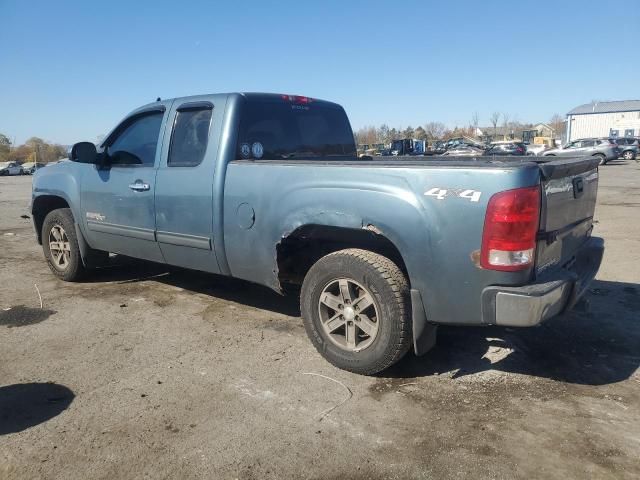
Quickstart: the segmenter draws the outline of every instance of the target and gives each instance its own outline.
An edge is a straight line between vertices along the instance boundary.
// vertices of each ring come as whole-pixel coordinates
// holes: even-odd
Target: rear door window
[[[207,148],[212,112],[212,105],[200,105],[191,106],[187,105],[179,108],[176,114],[169,151],[167,165],[172,167],[179,166],[197,166],[202,162]]]
[[[241,115],[236,155],[236,159],[258,159],[273,160],[296,159],[312,159],[322,157],[351,158],[356,159],[356,149],[352,131],[346,114],[340,106],[326,102],[306,100],[301,103],[278,97],[263,99],[246,99]]]

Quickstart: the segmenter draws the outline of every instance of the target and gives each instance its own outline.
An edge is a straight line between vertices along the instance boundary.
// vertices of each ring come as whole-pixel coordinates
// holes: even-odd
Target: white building
[[[599,137],[619,137],[640,136],[640,100],[597,102],[581,105],[567,113],[567,129],[566,134],[567,142],[582,138]]]

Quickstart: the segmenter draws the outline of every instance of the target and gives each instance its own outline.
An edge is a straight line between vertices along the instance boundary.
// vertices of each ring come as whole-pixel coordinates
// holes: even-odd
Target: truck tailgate
[[[589,239],[593,226],[593,217],[596,203],[599,159],[585,158],[563,158],[539,164],[542,176],[542,198],[540,228],[536,256],[537,272],[541,273],[551,267],[564,265],[573,259],[578,249]]]

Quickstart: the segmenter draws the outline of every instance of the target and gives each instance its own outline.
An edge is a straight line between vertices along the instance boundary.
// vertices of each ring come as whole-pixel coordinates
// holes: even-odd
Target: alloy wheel
[[[370,346],[377,336],[379,328],[379,320],[378,308],[372,294],[364,287],[356,281],[346,278],[341,278],[332,281],[325,286],[319,298],[318,307],[322,328],[330,340],[336,345],[345,350],[352,352],[358,352]]]

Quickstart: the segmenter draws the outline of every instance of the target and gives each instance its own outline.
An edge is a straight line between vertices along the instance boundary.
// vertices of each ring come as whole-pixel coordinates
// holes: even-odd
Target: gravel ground
[[[234,280],[123,259],[96,274],[89,283],[70,284],[59,281],[49,272],[26,217],[30,191],[30,177],[0,177],[0,479],[57,478],[63,479],[166,478],[197,479],[358,478],[589,478],[634,479],[640,477],[640,324],[640,225],[638,221],[640,166],[637,162],[615,162],[602,168],[595,234],[606,238],[607,248],[603,266],[587,297],[590,305],[533,329],[475,328],[440,328],[437,348],[422,358],[411,356],[379,377],[362,377],[336,369],[321,359],[305,336],[296,300],[279,296],[261,287]]]

